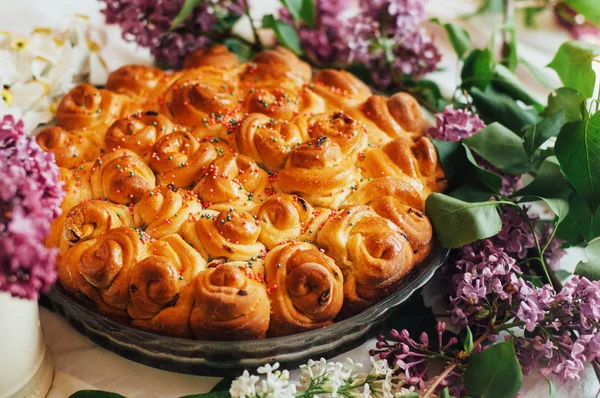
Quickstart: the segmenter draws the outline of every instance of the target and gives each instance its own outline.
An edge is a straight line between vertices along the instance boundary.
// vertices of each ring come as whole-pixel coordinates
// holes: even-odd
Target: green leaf
[[[475,49],[469,53],[469,54],[464,61],[463,67],[461,71],[462,87],[466,89],[472,87],[476,87],[483,90],[488,86],[493,76],[494,63],[493,62],[493,55],[489,49]]]
[[[280,0],[281,4],[288,10],[294,22],[298,22],[300,19],[300,12],[302,5],[303,0]]]
[[[536,176],[528,185],[514,193],[513,196],[518,197],[526,196],[530,195],[539,196],[550,198],[559,198],[568,199],[573,190],[573,188],[560,169],[560,166],[556,157],[550,156],[543,161],[538,171]]]
[[[463,143],[493,165],[502,171],[509,174],[519,174],[530,171],[533,166],[523,147],[523,142],[520,137],[499,123],[492,123],[474,135],[468,138],[463,140]]]
[[[566,87],[562,87],[549,94],[547,102],[548,104],[541,116],[547,117],[563,109],[564,113],[565,121],[580,121],[587,118],[586,99],[585,97],[574,89]]]
[[[555,276],[562,282],[566,281],[569,278],[573,275],[572,273],[563,269],[558,269],[560,270],[555,271]]]
[[[555,56],[548,66],[556,71],[564,85],[575,89],[587,98],[592,97],[596,77],[592,65],[593,59],[600,54],[600,47],[589,43],[574,41],[569,41],[562,44]]]
[[[419,394],[416,392],[412,392],[410,393],[409,393],[397,396],[397,398],[419,398]]]
[[[555,387],[553,383],[550,379],[545,379],[548,384],[549,390],[549,398],[556,398],[557,396]]]
[[[281,45],[291,50],[298,55],[302,55],[302,50],[300,44],[297,32],[292,26],[281,20],[275,19],[273,15],[269,14],[264,16],[262,22],[262,27],[272,29]]]
[[[503,65],[497,64],[494,69],[493,78],[493,86],[500,91],[505,93],[515,100],[519,100],[528,105],[532,105],[537,107],[541,110],[542,106],[528,89],[510,69]]]
[[[508,340],[492,346],[478,354],[473,356],[471,362],[471,366],[464,372],[464,381],[468,394],[476,397],[487,398],[512,398],[519,392],[522,382],[522,371],[516,356],[512,340]]]
[[[529,71],[534,78],[542,85],[548,89],[552,90],[554,88],[548,82],[548,77],[544,71],[531,63],[524,58],[519,57],[519,63],[525,66]]]
[[[236,38],[228,38],[223,41],[224,45],[233,53],[237,55],[239,59],[243,62],[248,62],[253,56],[253,54],[251,46],[244,42]]]
[[[565,122],[563,109],[553,114],[533,125],[526,127],[523,132],[523,145],[525,150],[529,156],[530,160],[532,160],[537,149],[546,142],[549,138],[557,136]]]
[[[467,325],[466,330],[466,335],[464,339],[463,346],[464,350],[470,355],[474,347],[473,346],[473,336],[471,331],[469,327]]]
[[[300,10],[300,17],[309,27],[313,28],[316,26],[315,19],[315,5],[314,0],[302,0],[302,6]]]
[[[478,112],[487,122],[498,122],[505,126],[514,132],[519,133],[525,126],[534,124],[539,120],[536,111],[526,110],[520,107],[510,96],[498,92],[489,86],[484,92],[475,87],[470,90],[470,92]]]
[[[500,188],[502,183],[502,177],[496,174],[486,170],[479,166],[467,145],[463,144],[467,159],[472,166],[471,170],[480,182],[487,186],[490,193],[499,193]]]
[[[126,398],[119,394],[115,393],[97,390],[80,390],[70,395],[69,398]]]
[[[561,169],[575,188],[586,200],[592,210],[596,209],[600,203],[600,111],[591,117],[586,121],[576,121],[565,124],[562,128],[558,136],[555,147],[556,156],[560,163]]]
[[[494,14],[503,12],[504,6],[504,0],[484,0],[482,4],[479,8],[473,15],[480,15],[486,13]],[[468,18],[472,15],[467,15]]]
[[[596,239],[588,244],[588,245],[585,249],[585,253],[587,258],[586,262],[582,261],[578,263],[574,271],[574,274],[584,277],[590,280],[600,280],[600,239]]]
[[[549,198],[538,196],[526,196],[519,202],[524,203],[536,201],[540,200],[545,202],[546,204],[552,211],[558,219],[556,225],[560,224],[565,218],[569,212],[569,204],[567,199],[561,198]]]
[[[515,27],[515,23],[514,16],[506,20],[504,24],[503,29],[505,35],[507,54],[503,54],[503,63],[510,71],[514,71],[518,63],[517,52],[517,47]]]
[[[445,106],[449,104],[449,102],[444,96],[436,83],[430,80],[424,79],[415,80],[413,79],[407,80],[404,83],[403,89],[417,98],[420,103],[428,105],[433,108],[442,111]]]
[[[437,18],[433,18],[432,21],[442,27],[446,31],[449,41],[458,57],[458,58],[462,58],[472,47],[472,43],[471,38],[467,30],[466,30],[459,25],[454,23],[443,23]]]
[[[202,4],[205,0],[185,0],[183,5],[180,11],[174,18],[171,25],[170,29],[171,31],[175,29],[182,24],[185,19],[191,14],[196,7]]]
[[[450,391],[449,393],[449,388],[446,386],[445,388],[441,390],[438,396],[440,397],[438,398],[451,398]]]
[[[600,6],[597,0],[566,0],[563,2],[576,11],[584,16],[586,20],[593,24],[593,25],[600,26]]]
[[[532,283],[534,287],[540,288],[543,287],[544,283],[542,277],[538,276],[530,275],[521,275],[521,278]]]
[[[426,202],[426,214],[433,224],[436,234],[442,245],[447,248],[457,248],[481,239],[487,238],[497,234],[501,227],[501,221],[496,208],[499,203],[496,201],[490,201],[475,203],[470,203],[462,201],[440,193],[433,193],[428,198]]]
[[[234,378],[230,377],[226,377],[221,380],[214,386],[213,387],[210,392],[222,391],[226,390],[228,392],[234,380]]]
[[[575,245],[585,241],[590,242],[600,235],[600,208],[593,214],[586,201],[580,194],[573,192],[569,198],[569,214],[557,231],[557,236],[561,239],[567,241],[569,245]]]

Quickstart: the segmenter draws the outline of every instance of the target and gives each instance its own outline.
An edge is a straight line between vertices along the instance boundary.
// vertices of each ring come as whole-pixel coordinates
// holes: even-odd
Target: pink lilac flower
[[[554,15],[557,23],[570,32],[573,37],[577,40],[590,42],[596,44],[600,44],[600,28],[585,20],[583,16],[578,13],[568,5],[563,2],[559,2],[554,8]]]
[[[44,152],[32,137],[28,136],[22,121],[17,121],[11,116],[5,116],[0,122],[0,291],[6,291],[17,297],[36,299],[39,291],[45,291],[55,281],[54,261],[57,251],[44,248],[43,242],[49,230],[51,220],[60,215],[60,204],[64,195],[59,178],[59,169],[55,162],[53,154]]]
[[[315,12],[315,26],[311,27],[301,21],[297,28],[302,49],[311,57],[311,59],[319,64],[330,65],[347,62],[348,56],[348,48],[342,35],[344,26],[346,22],[342,17],[342,13],[351,7],[351,0],[314,0]],[[294,25],[293,19],[286,8],[280,8],[280,17],[287,22]]]
[[[447,105],[442,112],[435,114],[436,126],[429,129],[427,133],[430,137],[438,140],[449,141],[460,141],[475,134],[485,127],[485,123],[481,120],[477,114],[473,114],[469,109],[454,109],[453,105]]]

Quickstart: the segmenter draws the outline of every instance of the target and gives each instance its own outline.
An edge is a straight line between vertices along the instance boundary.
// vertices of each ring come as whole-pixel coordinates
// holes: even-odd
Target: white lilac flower
[[[246,369],[241,376],[237,378],[233,381],[229,391],[230,395],[234,398],[248,398],[256,396],[256,384],[260,379],[259,377],[254,375],[250,375]]]

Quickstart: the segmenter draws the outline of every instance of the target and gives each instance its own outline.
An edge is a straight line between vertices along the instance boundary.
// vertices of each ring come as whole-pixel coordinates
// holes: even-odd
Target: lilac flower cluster
[[[548,285],[535,289],[528,289],[519,293],[521,301],[515,318],[524,322],[526,329],[531,332],[537,330],[536,337],[520,337],[516,339],[516,348],[525,374],[529,374],[539,361],[545,359],[547,364],[539,371],[545,377],[554,374],[562,380],[579,380],[579,374],[584,368],[584,363],[594,361],[600,357],[600,281],[590,281],[584,277],[575,276],[567,282],[559,293],[554,293]]]
[[[577,40],[590,42],[596,44],[600,44],[600,28],[585,20],[585,17],[579,14],[565,2],[558,2],[554,8],[554,15],[557,23],[570,32],[573,37]]]
[[[194,50],[207,47],[211,42],[211,35],[222,28],[218,22],[231,16],[240,16],[243,10],[236,1],[229,1],[225,0],[206,2],[201,2],[179,27],[171,31],[173,20],[179,13],[185,0],[102,0],[106,5],[102,12],[105,16],[107,23],[114,23],[121,26],[123,39],[134,42],[143,47],[148,47],[159,65],[163,64],[175,69],[181,68],[186,54]]]
[[[429,129],[427,133],[431,138],[439,140],[456,142],[474,135],[486,126],[477,114],[473,114],[469,109],[454,109],[453,105],[447,105],[443,112],[435,113],[436,126]]]
[[[345,44],[345,40],[343,36],[344,26],[346,22],[342,17],[342,13],[351,7],[351,0],[315,0],[315,23],[313,28],[303,23],[297,24],[297,29],[301,46],[307,53],[312,60],[318,64],[325,65],[333,65],[338,63],[345,62],[348,58],[348,48]],[[280,8],[280,17],[290,24],[294,25],[294,21],[289,12],[286,8]]]
[[[12,116],[5,116],[0,122],[0,290],[21,298],[36,299],[39,292],[47,290],[57,277],[54,268],[56,249],[48,249],[44,247],[44,240],[49,230],[51,221],[60,214],[60,204],[64,195],[59,179],[59,169],[52,154],[43,151],[32,137],[28,136],[22,121],[15,121]]]
[[[401,79],[405,76],[411,76],[417,78],[436,70],[437,65],[441,58],[441,54],[435,46],[432,39],[421,26],[425,18],[424,6],[425,2],[421,0],[360,0],[360,13],[349,20],[344,36],[347,41],[350,52],[350,61],[357,61],[363,64],[371,71],[374,82],[383,87],[387,87],[397,79]]]
[[[446,322],[438,322],[437,327],[437,339],[431,342],[428,333],[422,332],[418,342],[412,338],[407,330],[398,331],[393,328],[390,333],[390,341],[383,335],[377,336],[376,349],[370,350],[370,356],[377,356],[381,359],[387,361],[390,368],[397,368],[396,373],[404,373],[406,383],[413,385],[422,390],[424,389],[428,378],[429,359],[432,354],[444,356],[446,350],[458,343],[457,337],[451,337],[447,343],[443,344],[443,334],[446,328]],[[440,384],[441,388],[447,385],[459,374],[455,373],[450,373]],[[453,395],[458,395],[456,391],[452,391]]]

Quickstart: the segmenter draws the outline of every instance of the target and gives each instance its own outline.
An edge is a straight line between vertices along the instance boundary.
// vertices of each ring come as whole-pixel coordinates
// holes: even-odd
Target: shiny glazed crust
[[[310,67],[285,48],[266,50],[247,63],[242,63],[222,45],[190,52],[181,71],[169,72],[146,66],[126,65],[110,74],[105,90],[82,84],[67,94],[57,109],[57,126],[44,129],[36,139],[42,148],[55,154],[66,193],[62,214],[54,223],[46,244],[60,249],[57,265],[60,284],[75,297],[104,314],[143,329],[166,335],[209,340],[245,340],[287,335],[326,326],[342,318],[354,315],[391,294],[405,275],[428,254],[433,245],[432,226],[422,211],[428,194],[444,190],[446,183],[434,146],[423,135],[428,123],[414,97],[400,92],[388,98],[373,94],[368,86],[348,72],[326,69],[313,75]]]

